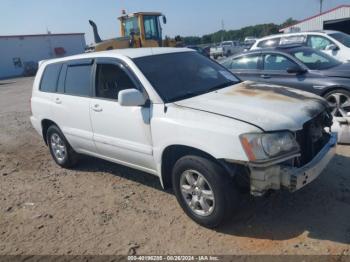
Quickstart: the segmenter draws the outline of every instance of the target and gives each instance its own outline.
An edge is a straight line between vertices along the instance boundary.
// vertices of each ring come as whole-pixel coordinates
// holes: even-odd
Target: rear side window
[[[90,65],[76,65],[72,66],[68,66],[66,74],[65,89],[65,93],[67,94],[81,96],[90,96],[91,92],[91,74],[92,66]]]
[[[258,64],[260,55],[252,55],[248,56],[245,56],[234,59],[232,63],[229,68],[238,70],[239,69],[250,70],[254,70],[258,69]]]
[[[44,92],[56,92],[57,86],[58,77],[62,66],[62,64],[51,64],[47,66],[46,67],[43,74],[40,86],[40,90]]]

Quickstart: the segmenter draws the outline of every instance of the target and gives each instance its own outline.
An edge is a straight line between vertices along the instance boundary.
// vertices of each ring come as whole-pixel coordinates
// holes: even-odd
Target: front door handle
[[[92,108],[92,110],[94,110],[96,112],[102,112],[103,110],[100,106],[99,104],[95,104]]]
[[[271,77],[271,76],[266,74],[263,74],[259,77],[266,79],[272,78]]]
[[[62,104],[62,100],[61,99],[57,97],[55,100],[55,103],[58,104]]]

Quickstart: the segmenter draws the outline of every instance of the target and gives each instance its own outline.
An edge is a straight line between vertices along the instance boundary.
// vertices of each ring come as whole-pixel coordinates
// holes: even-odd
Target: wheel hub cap
[[[215,205],[215,201],[214,194],[212,190],[210,185],[203,175],[198,172],[194,170],[187,170],[182,173],[180,180],[180,184],[182,195],[185,201],[192,211],[196,214],[202,216],[209,216],[213,212]]]
[[[56,159],[60,162],[64,161],[64,160],[66,156],[66,149],[65,145],[63,141],[58,134],[56,134],[56,133],[52,135],[50,140],[52,150],[54,155]]]

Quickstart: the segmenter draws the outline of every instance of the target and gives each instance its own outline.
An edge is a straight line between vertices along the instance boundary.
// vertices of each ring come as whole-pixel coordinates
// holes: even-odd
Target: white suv
[[[262,38],[256,41],[256,42],[251,48],[251,50],[263,48],[267,48],[274,47],[285,44],[294,43],[305,43],[309,46],[315,49],[320,50],[332,56],[338,60],[342,62],[350,62],[350,35],[337,31],[324,30],[326,31],[315,31],[295,33],[282,34],[274,35]]]
[[[43,138],[57,164],[63,167],[72,167],[80,155],[86,154],[131,167],[158,176],[163,187],[172,186],[180,205],[189,216],[197,222],[208,227],[215,227],[235,213],[234,209],[240,202],[239,190],[248,189],[254,195],[259,196],[272,189],[278,190],[284,187],[294,192],[312,181],[320,174],[335,153],[336,135],[325,131],[332,123],[331,115],[327,112],[328,105],[326,101],[317,96],[292,89],[250,82],[242,82],[222,66],[190,49],[172,48],[147,48],[118,50],[87,54],[42,62],[35,80],[31,101],[32,112],[31,123]]]

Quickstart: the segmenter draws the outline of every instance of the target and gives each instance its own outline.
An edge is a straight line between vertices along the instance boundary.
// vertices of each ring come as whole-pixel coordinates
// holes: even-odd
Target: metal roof
[[[297,25],[313,19],[319,17],[328,13],[330,13],[342,8],[346,7],[350,8],[350,5],[341,5],[339,6],[334,8],[321,13],[307,18],[300,21],[294,24],[283,28],[279,30],[281,32],[289,28],[293,27]]]

